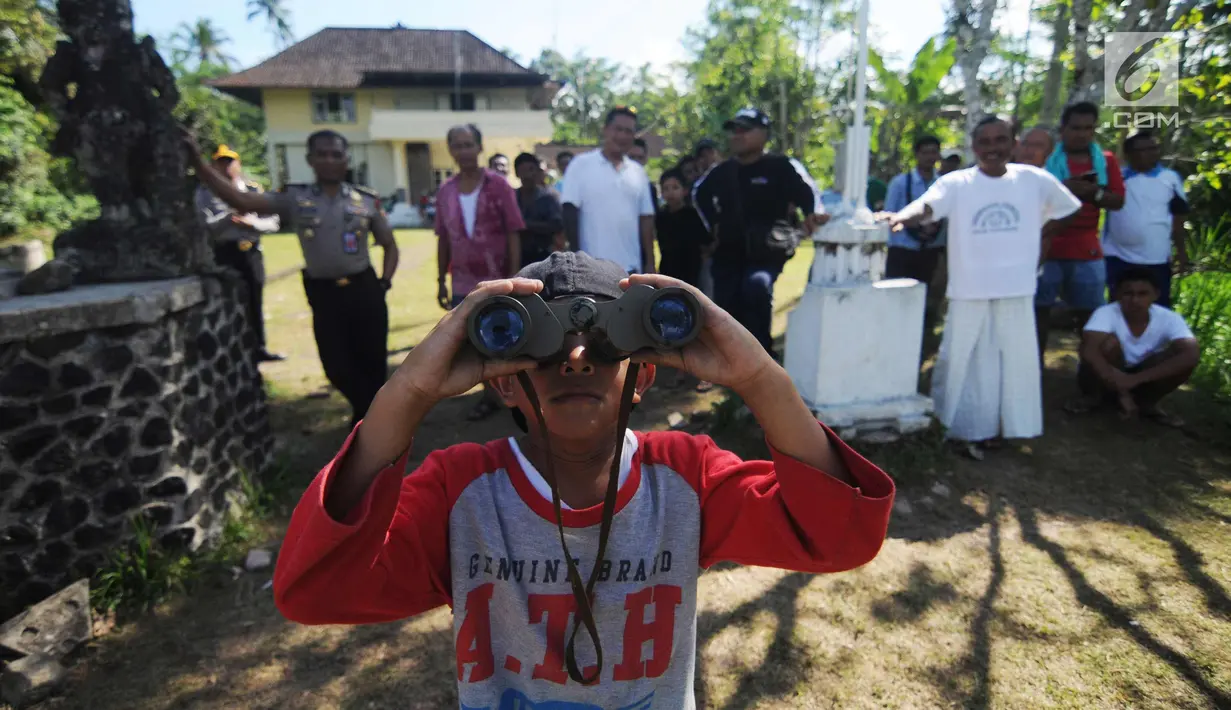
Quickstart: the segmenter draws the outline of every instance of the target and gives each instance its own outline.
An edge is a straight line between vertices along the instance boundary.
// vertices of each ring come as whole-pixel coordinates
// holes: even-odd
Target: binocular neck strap
[[[593,613],[594,591],[602,565],[614,516],[619,486],[620,470],[626,431],[640,365],[631,362],[628,367],[617,420],[615,448],[603,505],[596,559],[588,579],[583,588],[580,575],[566,542],[562,520],[561,500],[554,470],[554,462],[545,420],[539,399],[526,372],[518,373],[517,377],[536,415],[545,455],[545,474],[550,487],[558,531],[567,569],[567,574],[577,608],[574,616],[572,630],[566,649],[565,660],[569,677],[576,682],[588,685],[597,682],[603,669],[603,655],[596,621]],[[594,645],[597,663],[589,676],[584,674],[576,659],[575,645],[580,627],[584,626]]]

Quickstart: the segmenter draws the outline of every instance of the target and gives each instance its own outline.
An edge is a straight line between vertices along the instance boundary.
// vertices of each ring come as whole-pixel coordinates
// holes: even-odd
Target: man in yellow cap
[[[218,264],[238,270],[247,285],[249,319],[256,333],[259,362],[280,361],[284,357],[268,352],[266,345],[262,301],[265,274],[260,242],[260,234],[277,232],[281,226],[279,216],[260,217],[256,214],[240,214],[202,184],[197,190],[195,202],[213,238],[215,259]],[[230,180],[235,189],[241,192],[262,192],[260,185],[244,180],[239,154],[223,143],[212,156],[215,169]]]

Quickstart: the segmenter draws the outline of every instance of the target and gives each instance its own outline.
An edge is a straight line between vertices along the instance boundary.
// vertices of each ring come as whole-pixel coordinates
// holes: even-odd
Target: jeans
[[[1038,281],[1035,303],[1037,308],[1047,308],[1053,306],[1058,298],[1062,297],[1067,306],[1075,310],[1091,311],[1104,304],[1104,293],[1107,281],[1104,261],[1100,259],[1086,261],[1069,259],[1047,260],[1043,266],[1043,272]]]
[[[715,303],[729,313],[755,337],[770,354],[774,354],[771,331],[773,312],[773,290],[775,282],[782,270],[782,264],[748,264],[714,261],[711,266]]]

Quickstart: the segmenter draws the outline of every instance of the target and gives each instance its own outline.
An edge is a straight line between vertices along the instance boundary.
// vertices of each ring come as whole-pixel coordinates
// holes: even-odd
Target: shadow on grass
[[[759,667],[741,673],[731,698],[722,706],[722,710],[742,710],[758,704],[763,700],[776,698],[784,701],[805,680],[813,664],[810,649],[803,647],[795,638],[799,597],[814,577],[810,574],[796,573],[785,576],[762,595],[726,613],[702,612],[697,619],[697,640],[696,707],[701,708],[716,707],[710,695],[703,651],[721,631],[730,626],[747,627],[760,611],[769,610],[775,617],[773,639]]]
[[[1134,510],[1129,515],[1138,525],[1171,547],[1177,564],[1183,571],[1191,584],[1201,592],[1209,613],[1231,619],[1231,599],[1222,585],[1203,570],[1204,557],[1173,531],[1164,526],[1161,522],[1140,510]]]
[[[883,621],[895,623],[913,623],[923,616],[927,611],[937,604],[947,604],[957,600],[959,595],[953,585],[945,581],[936,579],[932,569],[925,564],[920,563],[915,565],[910,571],[905,589],[893,593],[889,598],[872,602],[871,609],[873,616]]]
[[[1214,686],[1191,659],[1159,640],[1136,621],[1129,612],[1108,596],[1095,588],[1071,560],[1064,547],[1044,536],[1040,531],[1035,511],[1026,507],[1015,507],[1016,513],[1022,529],[1023,540],[1047,554],[1055,565],[1064,573],[1079,603],[1101,615],[1106,623],[1132,638],[1140,647],[1168,665],[1196,689],[1215,707],[1231,707],[1231,695]]]

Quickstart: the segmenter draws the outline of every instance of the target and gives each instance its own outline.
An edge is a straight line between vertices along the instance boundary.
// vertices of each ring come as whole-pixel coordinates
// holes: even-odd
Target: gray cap
[[[527,265],[518,272],[517,277],[541,280],[545,286],[539,295],[545,302],[572,296],[589,296],[613,300],[620,298],[624,294],[618,283],[630,275],[621,266],[610,260],[597,259],[584,252],[554,252],[547,259]]]

